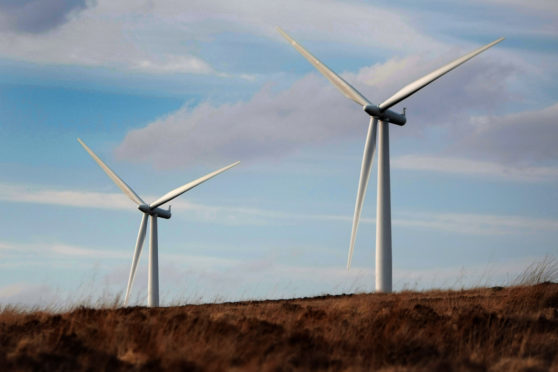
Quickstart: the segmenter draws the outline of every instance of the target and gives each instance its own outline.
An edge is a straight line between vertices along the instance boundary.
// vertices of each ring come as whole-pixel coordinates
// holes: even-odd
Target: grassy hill
[[[79,308],[65,313],[27,312],[6,308],[0,311],[0,370],[151,370],[158,369],[181,370],[256,370],[261,371],[304,370],[348,370],[355,371],[376,369],[395,370],[468,370],[521,371],[558,370],[558,284],[544,283],[532,286],[486,288],[458,291],[405,292],[394,294],[364,294],[281,300],[198,305],[149,309],[144,307],[95,309]]]

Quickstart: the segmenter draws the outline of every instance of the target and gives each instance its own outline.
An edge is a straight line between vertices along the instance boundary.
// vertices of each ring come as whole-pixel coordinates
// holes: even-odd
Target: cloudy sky
[[[368,117],[357,105],[344,97],[281,37],[275,27],[280,26],[376,104],[383,101],[405,84],[466,53],[502,36],[507,39],[393,108],[407,107],[407,125],[391,128],[394,289],[462,288],[468,286],[510,284],[529,263],[558,254],[558,3],[551,1],[443,1],[262,1],[0,0],[0,201],[0,304],[69,306],[78,303],[106,303],[123,294],[141,214],[81,148],[75,138],[80,137],[145,200],[153,200],[178,186],[239,159],[242,164],[172,201],[173,218],[159,222],[160,279],[162,304],[288,297],[373,290],[376,193],[376,164],[373,169],[350,272],[345,269],[354,204]],[[147,256],[145,247],[132,293],[133,303],[145,304],[147,281]]]

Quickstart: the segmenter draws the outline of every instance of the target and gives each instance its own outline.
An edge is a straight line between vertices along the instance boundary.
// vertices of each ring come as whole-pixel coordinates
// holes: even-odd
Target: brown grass
[[[245,370],[270,371],[293,370],[393,370],[429,370],[529,371],[558,370],[558,284],[544,283],[539,285],[503,288],[499,287],[458,291],[405,292],[395,294],[370,294],[308,298],[302,299],[197,305],[151,309],[142,307],[106,309],[79,308],[65,313],[25,312],[7,308],[0,312],[0,370],[210,370]]]
[[[524,286],[537,284],[545,282],[558,282],[558,260],[555,256],[547,255],[537,261],[535,261],[526,267],[521,273],[512,283],[512,285]]]

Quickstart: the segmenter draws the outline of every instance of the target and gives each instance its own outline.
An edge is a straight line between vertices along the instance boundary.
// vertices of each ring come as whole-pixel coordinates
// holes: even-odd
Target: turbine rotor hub
[[[171,217],[171,215],[170,206],[168,210],[157,207],[158,208],[150,208],[150,206],[146,204],[141,204],[143,205],[138,206],[138,209],[144,213],[145,213],[153,217],[158,217],[168,219],[172,218]]]
[[[405,112],[402,114],[388,109],[386,110],[382,110],[376,105],[371,104],[363,107],[363,110],[370,115],[382,121],[391,123],[402,126],[406,123],[406,119]]]

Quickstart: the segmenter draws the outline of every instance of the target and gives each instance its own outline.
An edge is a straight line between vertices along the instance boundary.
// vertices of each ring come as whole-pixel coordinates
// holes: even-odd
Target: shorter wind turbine
[[[145,203],[135,192],[94,153],[79,137],[77,140],[89,154],[121,190],[134,202],[138,205],[138,209],[143,213],[139,229],[128,282],[124,304],[126,306],[128,301],[135,275],[137,266],[145,238],[147,221],[151,216],[151,224],[149,254],[148,279],[148,307],[154,307],[159,306],[158,244],[157,225],[157,217],[170,219],[171,215],[171,206],[167,209],[163,209],[159,207],[191,189],[238,164],[238,161],[177,188],[169,192],[150,204]]]

